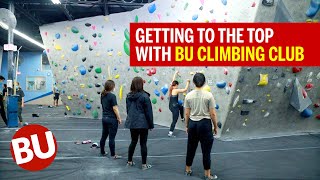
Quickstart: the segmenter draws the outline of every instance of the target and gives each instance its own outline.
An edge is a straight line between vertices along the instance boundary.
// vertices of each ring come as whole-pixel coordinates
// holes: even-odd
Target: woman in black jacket
[[[127,96],[126,100],[127,118],[125,124],[126,128],[130,129],[131,135],[131,143],[129,147],[128,154],[128,159],[127,166],[132,166],[136,164],[132,160],[133,155],[139,138],[140,136],[140,141],[142,161],[142,169],[145,170],[150,169],[152,166],[146,162],[147,160],[147,146],[148,130],[154,129],[153,119],[153,115],[151,102],[149,96],[151,95],[144,91],[143,86],[144,83],[142,77],[135,77],[132,81],[130,92]]]

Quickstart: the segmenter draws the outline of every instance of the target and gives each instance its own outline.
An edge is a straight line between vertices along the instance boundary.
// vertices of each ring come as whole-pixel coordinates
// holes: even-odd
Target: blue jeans
[[[101,154],[105,154],[105,142],[109,135],[109,145],[111,156],[114,156],[115,154],[115,138],[117,133],[118,127],[118,123],[117,119],[113,118],[103,117],[102,120],[102,127],[103,125],[102,136],[100,142],[100,150]]]

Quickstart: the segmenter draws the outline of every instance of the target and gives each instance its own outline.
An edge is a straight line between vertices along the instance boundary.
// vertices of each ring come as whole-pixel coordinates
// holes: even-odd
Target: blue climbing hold
[[[198,19],[198,15],[196,14],[192,16],[192,20],[194,20],[194,21]]]
[[[84,66],[83,65],[79,67],[79,70],[81,75],[85,75],[86,74],[86,70]]]
[[[63,68],[63,70],[66,70],[67,68],[66,64]]]
[[[159,80],[158,79],[154,77],[153,79],[156,85],[158,85],[159,84]]]
[[[227,4],[227,0],[221,0],[222,4],[226,6]]]
[[[56,39],[60,39],[60,34],[58,33],[55,34]]]
[[[217,104],[216,103],[215,109],[219,110],[217,109],[219,109],[219,105]]]
[[[62,90],[63,95],[65,92],[65,90]]]
[[[312,116],[313,112],[311,109],[308,108],[306,109],[302,112],[301,113],[300,115],[305,118],[308,118]]]
[[[156,5],[155,4],[151,4],[148,8],[149,13],[154,13],[156,9]]]
[[[219,81],[221,82],[217,82],[216,85],[217,87],[222,89],[223,87],[224,89],[227,83],[224,81]]]
[[[86,109],[89,109],[87,110],[91,109],[91,106],[88,102],[86,105]]]
[[[72,51],[77,51],[79,48],[78,44],[76,44],[72,45],[72,49],[71,47]]]
[[[178,100],[178,104],[181,105],[183,105],[184,101],[182,100]]]
[[[158,90],[154,90],[155,95],[159,97],[160,96],[160,92]]]
[[[85,94],[80,94],[79,98],[82,99],[83,99],[84,95]]]
[[[43,55],[47,55],[47,54],[46,50],[43,50]]]
[[[62,84],[66,84],[66,81],[64,80],[63,79]]]
[[[163,86],[161,89],[162,92],[165,96],[168,91],[168,86]]]

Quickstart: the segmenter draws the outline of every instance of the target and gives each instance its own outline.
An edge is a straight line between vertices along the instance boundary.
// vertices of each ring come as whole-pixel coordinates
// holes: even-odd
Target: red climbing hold
[[[293,73],[297,73],[302,71],[302,68],[294,67],[293,66],[292,71]]]
[[[231,87],[232,87],[232,83],[228,83],[228,86]]]
[[[315,86],[313,84],[309,83],[305,86],[305,88],[308,92],[310,90]]]
[[[161,96],[161,100],[164,100],[164,98],[165,97]]]
[[[156,68],[151,68],[151,72],[153,75],[156,74]]]
[[[159,108],[159,112],[162,112],[162,110],[163,109]]]
[[[307,93],[303,88],[302,93],[304,98],[307,98],[308,97]]]
[[[146,83],[145,79],[144,81],[143,79],[143,83]]]
[[[148,69],[147,71],[147,75],[150,76],[152,76],[152,71]]]
[[[316,108],[320,107],[320,104],[319,103],[315,103],[314,106]]]
[[[320,120],[320,114],[315,117]]]

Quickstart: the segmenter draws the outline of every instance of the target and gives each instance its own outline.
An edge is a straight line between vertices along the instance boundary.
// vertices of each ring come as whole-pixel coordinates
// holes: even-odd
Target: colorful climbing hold
[[[196,14],[192,16],[192,20],[195,21],[198,19],[198,14]]]
[[[133,67],[134,72],[139,73],[139,70],[135,67]]]
[[[258,84],[260,86],[266,86],[268,83],[268,74],[260,74],[260,80]]]
[[[183,105],[184,101],[179,99],[178,102],[179,105]]]
[[[82,64],[79,68],[80,73],[81,75],[85,75],[86,74],[86,70],[84,66]]]
[[[148,10],[150,14],[151,12],[151,14],[155,12],[156,10],[156,5],[154,4],[152,4],[148,6]]]
[[[184,11],[185,10],[187,9],[189,4],[187,2],[184,7]]]
[[[209,85],[205,85],[202,89],[206,91],[211,92],[211,89]]]
[[[77,29],[74,25],[71,29],[72,32],[75,33],[79,33],[78,27]]]
[[[301,113],[300,115],[305,118],[308,118],[312,116],[313,112],[311,109],[308,108],[306,109],[302,112]]]
[[[72,109],[68,106],[66,106],[66,109],[69,111]]]
[[[227,4],[227,0],[221,0],[222,4],[226,6]]]
[[[68,100],[72,100],[72,96],[67,96]]]
[[[153,78],[155,85],[158,85],[159,84],[159,80],[155,77],[153,77]]]
[[[95,119],[97,119],[99,114],[97,110],[94,110],[92,113],[92,117]]]
[[[101,38],[102,36],[101,32],[100,34],[99,32],[98,37]]]
[[[119,79],[120,75],[118,73],[116,76],[115,74],[115,79]]]
[[[72,51],[77,51],[79,48],[78,44],[76,44],[72,45],[72,49],[71,47]]]
[[[154,94],[159,97],[160,97],[160,92],[158,90],[154,90]]]
[[[134,21],[135,22],[137,23],[139,19],[137,15],[136,14]]]
[[[129,41],[130,43],[130,34],[128,30],[129,29],[125,29],[124,33],[125,39]]]
[[[55,36],[56,39],[60,39],[60,34],[58,33],[56,33]]]
[[[97,34],[95,33],[91,35],[93,36],[92,37],[96,38],[97,36]]]
[[[85,23],[86,28],[87,27],[90,27],[92,25],[89,23]]]
[[[90,110],[91,108],[91,104],[87,103],[86,105],[86,109]]]
[[[119,97],[121,101],[123,97],[123,85],[121,85],[119,91]]]
[[[217,109],[219,109],[219,105],[217,104],[216,103],[215,109],[219,110]]]
[[[164,95],[166,95],[168,91],[168,85],[164,85],[166,86],[161,87],[161,90]]]
[[[62,47],[59,45],[57,44],[54,46],[55,50],[59,50],[58,51],[62,50]]]
[[[103,71],[102,70],[101,67],[97,67],[95,70],[96,73],[99,74]]]
[[[128,40],[125,40],[123,45],[125,53],[129,56],[130,56],[130,44]]]
[[[221,89],[226,87],[227,83],[224,81],[220,81],[216,83],[216,85],[218,88],[222,88]]]
[[[153,98],[152,101],[153,104],[156,104],[157,103],[157,99],[155,98]]]

